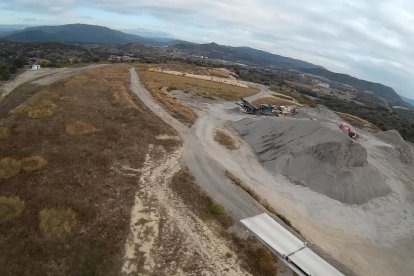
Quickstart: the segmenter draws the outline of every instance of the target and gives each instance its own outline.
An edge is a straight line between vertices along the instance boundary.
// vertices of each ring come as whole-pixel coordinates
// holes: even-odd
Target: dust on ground
[[[175,194],[171,186],[172,179],[181,169],[180,161],[182,154],[182,148],[168,154],[163,148],[150,145],[144,164],[140,171],[139,188],[135,198],[135,204],[132,210],[130,223],[131,233],[126,244],[126,252],[123,273],[127,275],[157,275],[162,274],[173,275],[189,273],[200,275],[250,275],[247,271],[241,267],[240,261],[231,245],[230,241],[223,238],[220,234],[219,226],[213,221],[203,221],[190,209],[184,204],[179,195]],[[135,169],[122,168],[127,173],[133,173]]]

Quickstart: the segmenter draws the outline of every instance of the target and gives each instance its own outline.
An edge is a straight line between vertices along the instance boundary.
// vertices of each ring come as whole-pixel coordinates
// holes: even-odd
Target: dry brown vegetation
[[[26,172],[30,172],[37,171],[41,169],[45,166],[46,166],[48,162],[47,161],[45,158],[39,155],[34,155],[36,156],[32,156],[24,158],[20,160],[22,170]]]
[[[76,224],[76,214],[70,209],[65,210],[57,209],[51,208],[53,209],[48,209],[44,208],[39,213],[39,227],[42,232],[47,236],[55,240],[63,242],[67,240],[71,233],[72,229]]]
[[[277,96],[272,96],[274,97],[266,97],[255,100],[252,104],[256,106],[257,107],[261,105],[261,104],[280,105],[295,105],[297,104],[290,102],[292,101],[285,100]]]
[[[154,66],[140,64],[135,66],[139,71],[139,75],[145,86],[156,100],[166,107],[169,112],[176,118],[187,125],[192,125],[197,119],[197,115],[187,106],[178,101],[169,93],[161,92],[162,88],[167,87],[167,90],[181,90],[188,93],[210,99],[214,99],[214,96],[229,100],[234,100],[255,94],[259,91],[254,88],[247,88],[205,80],[192,78],[178,75],[174,75],[158,72],[146,71]],[[179,63],[156,64],[156,68],[165,69],[198,74],[212,74],[211,69]],[[218,70],[223,73],[223,70]]]
[[[281,220],[288,226],[294,230],[297,234],[301,235],[299,230],[293,226],[289,220],[285,217],[277,212],[269,203],[267,200],[263,199],[252,189],[239,178],[231,172],[227,170],[226,169],[225,173],[228,178],[235,184],[237,185],[245,191],[254,199],[261,205],[270,213],[277,217]]]
[[[16,175],[20,172],[21,168],[21,163],[20,161],[10,157],[5,157],[0,160],[0,179],[7,179],[12,177]]]
[[[91,70],[89,73],[50,85],[46,90],[55,95],[49,98],[42,92],[35,98],[29,99],[23,106],[32,106],[40,98],[46,97],[55,105],[53,116],[37,118],[29,118],[26,112],[0,113],[5,115],[1,122],[2,126],[10,129],[12,136],[4,142],[0,142],[0,197],[13,198],[18,210],[21,205],[16,197],[25,202],[23,211],[13,220],[0,223],[0,275],[119,275],[126,237],[129,230],[130,211],[137,187],[136,179],[119,172],[116,168],[122,165],[141,169],[149,143],[163,146],[168,150],[178,145],[180,141],[170,140],[156,140],[155,136],[163,134],[174,136],[176,133],[155,116],[140,101],[133,100],[138,109],[113,104],[113,94],[119,85],[128,89],[130,82],[128,67],[124,65],[114,65]],[[86,122],[101,131],[88,135],[72,136],[66,132],[66,125],[77,121]],[[66,210],[71,209],[76,215],[76,224],[59,222],[63,217],[72,222],[73,216],[49,210]],[[53,238],[52,229],[61,229],[60,224],[65,230]],[[16,96],[6,107],[16,106],[20,98]],[[47,165],[40,168],[43,159],[47,161]],[[23,168],[28,171],[35,170],[28,173],[19,173]],[[65,237],[66,233],[71,233],[61,242],[59,237]]]
[[[270,89],[278,93],[280,93],[292,98],[298,102],[298,103],[312,108],[316,107],[316,101],[311,98],[296,91],[290,91],[286,90],[277,86],[271,86]]]
[[[35,119],[49,117],[55,113],[56,105],[54,102],[57,96],[55,93],[50,92],[47,90],[43,90],[35,95],[26,103],[15,109],[14,113],[18,113],[25,114],[28,118]]]
[[[214,139],[219,143],[227,148],[231,150],[237,149],[237,144],[236,140],[232,137],[225,131],[221,129],[217,129],[215,133]]]
[[[0,140],[4,140],[10,137],[11,133],[10,129],[5,127],[1,127],[0,125]]]
[[[140,75],[148,87],[149,87],[157,93],[161,87],[175,87],[180,90],[184,91],[188,91],[195,94],[200,93],[207,92],[209,95],[219,97],[228,100],[237,100],[241,97],[245,97],[253,95],[259,92],[257,89],[249,87],[248,88],[231,85],[207,80],[197,79],[181,76],[173,75],[157,72],[146,71],[142,71]]]
[[[339,112],[334,112],[345,121],[351,124],[356,127],[364,129],[362,128],[365,128],[370,130],[373,132],[378,132],[380,129],[373,124],[369,122],[368,121],[353,115],[345,113]]]
[[[71,135],[82,135],[91,134],[96,132],[99,131],[98,129],[91,124],[86,122],[80,121],[70,122],[66,127],[66,132]]]
[[[189,126],[195,123],[197,119],[197,115],[192,111],[192,109],[183,104],[178,101],[168,93],[161,92],[161,88],[164,87],[159,81],[151,78],[146,74],[158,74],[167,75],[160,73],[145,71],[140,71],[140,77],[146,87],[155,99],[161,103],[171,114],[174,117],[179,120],[183,123]],[[167,85],[169,87],[173,86]]]
[[[227,214],[222,206],[204,193],[195,182],[194,177],[190,174],[188,170],[182,170],[174,176],[171,183],[171,186],[173,190],[184,202],[192,210],[202,219],[206,221],[211,221],[218,220],[222,227],[221,234],[231,241],[233,247],[244,268],[254,275],[276,275],[277,259],[271,252],[255,239],[240,239],[235,236],[224,231],[234,224],[234,220]]]
[[[59,100],[66,102],[76,102],[80,100],[75,96],[64,96],[59,98],[61,99]]]
[[[279,94],[273,93],[272,92],[273,96],[274,96],[278,98],[279,98],[290,101],[294,101],[295,99],[289,96]]]
[[[230,78],[232,73],[227,69],[223,68],[209,68],[200,66],[193,64],[177,62],[169,62],[169,63],[149,65],[140,65],[139,69],[144,69],[155,68],[165,70],[177,71],[185,73],[200,75],[212,76],[224,78]]]
[[[113,104],[118,105],[123,107],[132,108],[137,108],[136,104],[134,103],[132,95],[128,93],[128,91],[126,87],[118,85],[114,91],[113,96]]]
[[[32,172],[37,171],[41,169],[47,165],[47,160],[43,157],[39,155],[34,156],[26,157],[20,160],[15,159],[10,157],[5,157],[0,160],[0,179],[7,179],[12,177],[18,174],[23,170],[25,172]]]
[[[12,197],[0,196],[0,223],[3,222],[9,222],[17,218],[22,215],[23,212],[25,207],[25,202],[18,197]]]

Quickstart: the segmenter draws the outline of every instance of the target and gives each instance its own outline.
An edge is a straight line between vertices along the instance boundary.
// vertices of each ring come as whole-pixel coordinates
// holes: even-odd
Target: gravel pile
[[[256,118],[251,117],[234,123],[232,125],[257,153],[265,168],[273,174],[282,174],[296,184],[308,187],[314,191],[346,204],[363,204],[374,198],[385,196],[391,192],[391,188],[386,183],[382,175],[372,166],[367,161],[368,151],[359,143],[354,141],[330,124],[308,119],[294,119]]]

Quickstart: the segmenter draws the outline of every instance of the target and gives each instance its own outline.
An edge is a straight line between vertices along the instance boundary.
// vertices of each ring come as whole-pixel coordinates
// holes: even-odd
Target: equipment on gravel
[[[258,108],[253,105],[247,101],[243,98],[241,98],[241,103],[237,103],[235,104],[241,107],[242,107],[245,112],[249,114],[260,115],[271,115],[278,116],[281,114],[293,114],[297,112],[296,107],[294,106],[282,106],[266,104],[261,104]]]
[[[348,136],[352,139],[356,141],[358,141],[359,137],[359,134],[353,131],[351,127],[343,123],[342,122],[339,126],[339,127],[343,133],[348,134]]]
[[[235,103],[239,106],[243,108],[246,112],[246,113],[251,114],[270,115],[274,115],[278,116],[278,114],[274,106],[265,104],[261,104],[259,108],[257,108],[247,101],[245,99],[241,98],[241,103]]]

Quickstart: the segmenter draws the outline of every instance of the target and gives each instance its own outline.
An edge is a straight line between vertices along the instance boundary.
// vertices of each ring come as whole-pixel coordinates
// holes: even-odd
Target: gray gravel
[[[256,120],[247,118],[232,124],[233,126],[257,153],[265,168],[272,173],[277,174],[279,173],[289,178],[295,184],[306,186],[317,192],[347,204],[361,204],[375,198],[385,196],[391,192],[390,188],[382,178],[367,161],[367,150],[360,144],[338,130],[334,130],[319,121],[300,119],[277,119],[263,118]]]

